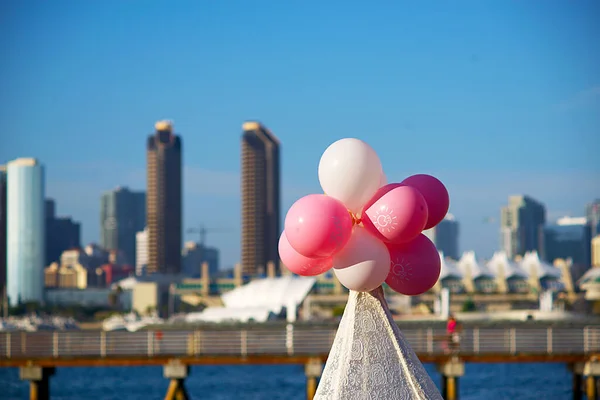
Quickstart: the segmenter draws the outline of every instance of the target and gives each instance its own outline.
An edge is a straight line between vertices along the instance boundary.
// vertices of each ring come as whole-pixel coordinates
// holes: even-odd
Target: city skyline
[[[320,155],[329,144],[342,137],[358,137],[370,143],[379,154],[390,181],[400,181],[412,173],[432,173],[449,187],[452,213],[461,224],[461,249],[473,249],[485,257],[498,248],[499,210],[510,194],[527,194],[546,203],[549,222],[563,215],[582,216],[586,204],[599,196],[600,166],[594,151],[600,124],[600,56],[595,50],[600,30],[595,20],[600,4],[586,1],[567,4],[501,3],[482,5],[439,4],[434,13],[426,4],[392,5],[385,9],[340,8],[330,4],[297,6],[285,3],[277,7],[241,4],[237,7],[193,5],[184,13],[168,6],[149,7],[144,15],[131,14],[133,5],[85,5],[39,3],[32,9],[19,4],[7,6],[8,20],[0,26],[0,40],[8,60],[0,77],[6,102],[0,112],[7,133],[0,138],[0,163],[24,156],[38,157],[47,168],[47,195],[57,201],[59,215],[70,215],[82,224],[82,243],[99,242],[98,195],[119,185],[145,191],[145,153],[139,144],[148,125],[163,117],[173,118],[184,135],[184,228],[226,226],[231,231],[208,236],[208,244],[221,249],[222,265],[228,266],[240,259],[240,174],[239,125],[246,119],[260,119],[276,133],[286,149],[282,157],[282,211],[304,194],[321,192],[315,173]],[[246,15],[258,12],[273,21],[267,28],[255,25]],[[156,20],[178,20],[171,30],[156,30]],[[294,27],[309,19],[312,27],[300,37]],[[170,62],[156,60],[164,50]],[[117,17],[121,28],[113,29]]]

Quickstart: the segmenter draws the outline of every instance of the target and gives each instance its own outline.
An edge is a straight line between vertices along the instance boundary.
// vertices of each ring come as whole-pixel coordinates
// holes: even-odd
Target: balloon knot
[[[362,222],[361,219],[362,218],[355,215],[355,214],[350,211],[349,212],[349,213],[352,219],[352,222],[353,226],[358,225]]]

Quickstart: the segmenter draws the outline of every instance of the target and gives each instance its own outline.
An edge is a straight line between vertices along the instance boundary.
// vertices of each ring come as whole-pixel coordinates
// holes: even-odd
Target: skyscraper
[[[501,247],[506,252],[507,256],[511,258],[517,255],[523,256],[526,252],[535,250],[540,254],[544,254],[544,227],[546,220],[546,213],[545,206],[541,203],[526,195],[515,195],[509,197],[508,205],[501,208]]]
[[[182,146],[180,137],[173,133],[173,124],[169,121],[160,121],[155,124],[155,133],[147,138],[147,217],[148,239],[148,258],[147,273],[181,273],[182,229]]]
[[[55,202],[53,199],[45,199],[45,225],[46,229],[45,250],[45,266],[49,266],[53,262],[59,261],[63,252],[67,250],[80,247],[80,224],[74,221],[69,217],[56,217]]]
[[[136,233],[136,262],[135,267],[136,275],[141,276],[146,274],[146,272],[148,261],[148,230],[144,228],[144,230]]]
[[[597,199],[592,202],[586,205],[586,217],[591,229],[591,233],[592,237],[596,236],[596,235],[600,234],[600,199]]]
[[[125,187],[117,187],[116,189],[103,193],[101,199],[100,217],[101,229],[101,246],[107,250],[121,251],[125,256],[127,263],[133,266],[136,265],[136,233],[144,229],[146,222],[146,196],[144,192],[134,192]]]
[[[268,129],[258,122],[245,122],[243,126],[243,131],[241,145],[241,182],[242,222],[241,245],[241,262],[244,274],[252,275],[267,269],[267,263],[272,262],[278,274],[280,270],[280,264],[278,252],[278,243],[280,232],[280,142]]]
[[[7,240],[6,234],[7,224],[7,212],[6,175],[6,166],[0,166],[0,296],[4,296],[6,281],[6,262]]]
[[[8,163],[7,168],[7,288],[9,300],[12,306],[22,302],[43,302],[45,248],[45,207],[44,194],[45,190],[44,169],[36,159],[28,158],[20,158]]]
[[[460,259],[459,252],[459,223],[452,214],[447,214],[445,218],[436,226],[423,232],[429,239],[433,241],[438,250],[443,252],[444,256],[456,260]]]
[[[557,220],[555,225],[546,226],[544,230],[544,252],[542,256],[547,262],[553,262],[558,258],[566,259],[568,258],[572,259],[573,263],[588,268],[591,264],[591,238],[592,240],[590,225],[585,217],[576,218],[568,217],[564,217]]]

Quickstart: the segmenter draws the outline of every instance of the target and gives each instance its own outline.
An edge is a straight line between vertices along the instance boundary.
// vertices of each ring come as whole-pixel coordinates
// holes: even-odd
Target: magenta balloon
[[[313,194],[304,197],[295,202],[289,210],[285,220],[285,234],[290,244],[298,253],[309,258],[319,258],[330,257],[342,249],[350,239],[353,223],[352,218],[344,205],[338,200],[332,197],[320,194]]]
[[[381,240],[388,243],[401,243],[408,242],[416,238],[423,230],[428,218],[428,210],[426,201],[419,191],[412,187],[403,185],[394,188],[384,194],[379,198],[367,209],[363,212],[362,219],[362,223],[367,230]]]
[[[425,235],[420,234],[417,238],[410,242],[402,244],[389,244],[388,249],[390,253],[391,265],[386,282],[393,290],[399,293],[412,296],[419,295],[426,292],[435,285],[439,277],[441,269],[441,262],[439,254],[434,244]]]
[[[314,276],[319,275],[329,270],[333,267],[333,261],[332,257],[324,258],[309,258],[300,254],[291,247],[284,231],[280,237],[278,248],[281,260],[287,269],[296,274],[304,276]]]
[[[429,215],[424,229],[430,229],[442,221],[448,212],[450,203],[448,191],[441,181],[432,176],[424,174],[418,174],[407,178],[401,183],[413,187],[421,193],[427,203]]]

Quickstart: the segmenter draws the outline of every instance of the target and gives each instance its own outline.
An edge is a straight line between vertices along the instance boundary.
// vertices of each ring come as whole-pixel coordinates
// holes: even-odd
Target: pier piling
[[[569,368],[573,374],[572,379],[572,386],[573,400],[583,400],[583,378],[585,363],[577,362],[578,363],[569,364]]]
[[[318,358],[311,358],[305,366],[305,373],[307,380],[307,400],[313,400],[316,393],[318,382],[318,378],[322,375],[323,366],[322,361]]]
[[[463,376],[465,372],[464,362],[454,356],[453,358],[442,364],[438,364],[437,367],[438,372],[442,375],[442,395],[445,400],[458,400],[459,396],[459,377]]]
[[[185,388],[184,382],[189,374],[189,366],[184,364],[178,360],[172,360],[164,366],[163,371],[164,378],[170,379],[169,387],[164,400],[187,400],[190,398]]]
[[[19,369],[20,379],[25,380],[30,382],[30,400],[50,400],[50,387],[49,382],[50,376],[54,375],[55,368],[51,367],[29,366],[24,366]]]

